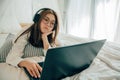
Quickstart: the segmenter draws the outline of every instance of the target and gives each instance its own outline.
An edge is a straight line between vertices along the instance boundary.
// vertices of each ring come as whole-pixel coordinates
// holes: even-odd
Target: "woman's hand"
[[[48,49],[50,44],[49,45],[48,37],[47,36],[52,33],[54,32],[52,31],[51,31],[47,33],[43,33],[42,35],[43,45],[45,50],[47,50]]]
[[[23,61],[21,61],[18,65],[18,66],[23,67],[25,67],[32,77],[36,77],[34,78],[40,77],[40,72],[42,72],[42,70],[41,66],[38,66],[40,65],[35,62],[33,62],[25,60]]]

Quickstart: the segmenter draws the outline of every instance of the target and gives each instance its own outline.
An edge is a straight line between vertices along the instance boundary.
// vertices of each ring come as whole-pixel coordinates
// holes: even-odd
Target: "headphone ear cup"
[[[40,15],[38,14],[36,14],[33,19],[34,23],[35,23],[39,21]]]

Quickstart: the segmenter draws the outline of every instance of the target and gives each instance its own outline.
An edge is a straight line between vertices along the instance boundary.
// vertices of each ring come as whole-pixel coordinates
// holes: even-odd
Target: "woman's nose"
[[[48,27],[51,27],[51,23],[49,21],[47,24]]]

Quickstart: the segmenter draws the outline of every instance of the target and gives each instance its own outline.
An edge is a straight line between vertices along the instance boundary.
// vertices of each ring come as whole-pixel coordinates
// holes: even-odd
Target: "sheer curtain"
[[[89,0],[70,0],[68,6],[68,8],[66,12],[65,19],[66,17],[65,24],[66,28],[66,32],[70,34],[82,37],[88,37],[90,29],[89,30],[90,26],[90,19],[91,7],[90,9],[91,5],[91,1]]]
[[[20,27],[19,23],[16,16],[15,15],[15,9],[14,11],[15,7],[14,9],[15,2],[13,2],[9,0],[1,0],[0,3],[0,33],[10,33],[19,31]]]
[[[62,30],[63,26],[62,20],[61,18],[61,14],[59,9],[58,2],[57,0],[0,0],[0,33],[14,33],[12,32],[17,33],[21,28],[20,23],[32,23],[33,21],[32,22],[33,17],[37,10],[42,9],[40,8],[44,8],[46,7],[51,8],[56,11],[59,17],[60,27]]]
[[[70,0],[69,5],[68,3],[68,8],[66,12],[66,20],[65,24],[66,28],[66,33],[81,37],[84,37],[98,39],[107,39],[109,41],[118,41],[119,43],[120,39],[120,33],[119,35],[120,30],[119,21],[120,21],[119,17],[120,13],[120,1],[118,0]]]
[[[95,8],[96,6],[95,11],[95,16],[94,14],[95,18],[95,22],[94,27],[95,25],[94,32],[94,38],[100,39],[102,38],[106,38],[110,41],[114,41],[115,39],[116,31],[119,26],[118,27],[119,19],[119,7],[120,3],[119,5],[119,0],[94,0],[96,1],[95,4]]]
[[[31,22],[32,20],[32,14],[31,3],[32,5],[31,0],[0,0],[0,33],[14,33],[16,34],[21,28],[20,23],[22,23]]]

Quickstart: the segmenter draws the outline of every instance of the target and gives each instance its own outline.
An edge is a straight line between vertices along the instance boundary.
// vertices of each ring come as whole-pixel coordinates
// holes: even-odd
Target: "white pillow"
[[[6,38],[8,35],[9,34],[0,34],[0,49],[2,47],[3,43],[4,43]]]

